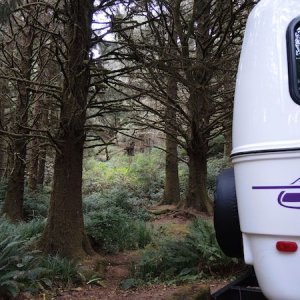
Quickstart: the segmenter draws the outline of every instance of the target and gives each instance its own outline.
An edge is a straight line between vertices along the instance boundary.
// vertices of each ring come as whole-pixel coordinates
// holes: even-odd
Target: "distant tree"
[[[177,115],[176,108],[174,108],[174,101],[176,104],[178,97],[178,86],[176,77],[175,77],[170,74],[166,76],[166,92],[167,96],[165,100],[165,112],[164,121],[166,140],[165,142],[166,158],[165,177],[164,192],[162,204],[180,204],[180,187],[178,165],[178,144],[177,140],[178,136],[176,126],[173,125],[177,123]],[[177,38],[176,34],[173,33],[173,37],[169,37],[166,55],[170,57],[176,57],[176,49],[173,44],[173,40]],[[175,63],[171,59],[170,64]]]
[[[191,207],[206,212],[212,212],[212,204],[207,193],[207,160],[209,152],[208,142],[223,130],[225,121],[231,113],[233,94],[232,89],[224,90],[226,73],[235,73],[245,22],[250,8],[254,5],[253,1],[192,1],[177,0],[173,1],[147,0],[141,5],[137,2],[135,22],[140,23],[140,32],[136,35],[124,32],[121,36],[128,52],[124,59],[131,59],[140,70],[131,74],[135,79],[128,84],[122,84],[143,95],[134,103],[147,113],[135,119],[140,123],[149,126],[158,130],[167,131],[170,136],[177,137],[178,144],[184,148],[188,156],[189,178],[186,198],[180,203],[184,207]],[[166,92],[168,88],[165,78],[172,78],[177,81],[178,91],[178,97],[172,100],[172,106],[175,111],[176,117],[169,127],[165,127],[163,109],[169,107],[171,97]],[[166,55],[165,49],[168,45],[167,39],[171,39],[173,53]],[[144,99],[153,99],[160,104],[155,108]],[[150,23],[148,31],[144,30],[146,22]],[[176,97],[173,90],[172,98]]]
[[[35,36],[35,30],[31,25],[34,19],[33,15],[37,13],[31,6],[27,9],[22,11],[11,19],[12,26],[10,26],[11,30],[10,35],[19,38],[13,38],[10,42],[16,50],[15,54],[18,58],[12,60],[14,76],[19,79],[15,83],[17,92],[14,113],[14,118],[11,130],[11,145],[13,153],[12,162],[12,169],[8,177],[7,189],[2,209],[2,213],[15,222],[22,220],[23,214],[23,207],[24,185],[27,149],[28,121],[29,108],[31,101],[31,96],[27,81],[30,81],[33,68],[33,48]]]

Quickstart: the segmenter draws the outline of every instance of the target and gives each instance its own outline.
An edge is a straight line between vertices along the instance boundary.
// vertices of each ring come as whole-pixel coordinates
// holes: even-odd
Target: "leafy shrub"
[[[49,203],[50,193],[45,190],[46,189],[40,188],[35,192],[29,192],[26,188],[25,191],[24,196],[23,209],[24,219],[27,221],[37,217],[39,218],[42,217],[47,217]],[[3,181],[4,182],[0,182],[0,206],[3,203],[6,191],[7,184]]]
[[[134,220],[119,207],[111,207],[104,210],[95,211],[86,216],[85,221],[87,232],[92,239],[95,245],[106,252],[111,253],[117,253],[129,249],[135,249],[143,247],[151,241],[151,233],[143,221]]]
[[[35,192],[31,192],[25,191],[24,199],[23,208],[24,219],[28,221],[34,218],[39,218],[43,217],[43,218],[47,217],[48,210],[50,198],[50,194],[43,189],[41,188]]]
[[[135,180],[135,185],[138,189],[138,191],[147,195],[155,195],[159,192],[164,192],[162,191],[164,184],[164,177],[165,155],[159,150],[155,149],[149,154],[140,153],[136,155],[130,166],[129,173]]]
[[[42,233],[45,227],[46,223],[46,219],[38,218],[36,218],[27,223],[21,223],[17,225],[15,225],[16,227],[16,233],[23,239],[28,239],[35,238],[39,237]]]
[[[39,219],[39,218],[29,221],[31,222],[25,223],[13,224],[9,222],[6,218],[2,217],[0,219],[0,241],[12,236],[19,236],[21,240],[26,240],[39,237],[43,230],[45,225],[45,219]]]
[[[107,190],[100,192],[91,194],[83,198],[83,205],[84,213],[87,214],[94,212],[98,210],[102,211],[111,208],[117,207],[121,209],[125,214],[130,214],[132,218],[139,219],[148,220],[150,217],[149,213],[145,210],[143,201],[140,199],[135,197],[132,193],[125,189],[113,188],[114,189]]]
[[[139,153],[132,157],[129,157],[125,155],[120,155],[113,157],[109,162],[103,162],[92,159],[87,160],[84,164],[83,185],[83,190],[84,194],[89,194],[101,191],[111,190],[116,188],[129,191],[136,197],[140,199],[143,198],[156,201],[160,199],[163,192],[164,164],[164,156],[161,151],[154,150],[149,154]]]
[[[216,157],[222,155],[223,155],[224,151],[224,143],[226,142],[225,139],[224,135],[221,134],[217,136],[216,137],[209,141],[209,156],[212,157]]]
[[[200,219],[196,219],[189,228],[189,232],[184,239],[163,239],[151,247],[145,250],[138,265],[135,266],[135,276],[146,281],[157,280],[171,280],[175,278],[182,280],[189,278],[204,277],[208,275],[216,275],[226,271],[230,267],[237,264],[236,260],[230,259],[224,256],[217,244],[212,226],[208,223]]]
[[[79,272],[78,271],[78,263],[73,260],[72,260],[58,256],[45,256],[47,257],[42,257],[40,264],[41,267],[47,270],[47,279],[51,281],[52,283],[55,282],[67,284],[81,282],[81,277]]]
[[[230,162],[227,159],[215,157],[208,160],[208,166],[207,173],[208,171],[207,178],[207,187],[210,194],[212,195],[216,185],[216,179],[220,172],[225,169],[231,167],[231,166]]]

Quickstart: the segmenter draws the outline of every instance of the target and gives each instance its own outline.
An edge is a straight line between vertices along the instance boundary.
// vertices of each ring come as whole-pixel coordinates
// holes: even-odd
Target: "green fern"
[[[158,241],[152,248],[145,250],[138,265],[135,266],[134,273],[135,277],[140,278],[146,281],[152,281],[157,279],[165,281],[176,280],[183,280],[194,278],[205,277],[220,274],[238,263],[236,260],[230,259],[224,256],[217,243],[212,225],[200,219],[196,219],[189,227],[189,232],[185,238],[181,239],[166,239]]]

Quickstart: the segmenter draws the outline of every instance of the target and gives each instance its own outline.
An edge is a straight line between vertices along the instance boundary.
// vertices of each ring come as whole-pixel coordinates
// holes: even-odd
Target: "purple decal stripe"
[[[252,189],[255,190],[266,190],[281,189],[299,189],[300,187],[300,186],[253,186]]]
[[[292,202],[296,203],[297,201],[299,204],[300,200],[300,194],[298,193],[287,193],[283,196],[282,201],[283,202]]]

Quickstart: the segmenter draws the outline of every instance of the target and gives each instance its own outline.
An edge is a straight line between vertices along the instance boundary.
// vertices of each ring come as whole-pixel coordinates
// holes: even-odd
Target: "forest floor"
[[[66,300],[74,299],[77,300],[94,300],[98,299],[105,300],[120,300],[124,299],[133,300],[142,300],[151,299],[155,300],[174,299],[180,299],[175,295],[179,292],[186,290],[208,288],[213,292],[225,285],[227,281],[213,280],[205,282],[196,282],[179,286],[162,284],[156,285],[143,286],[132,289],[125,290],[120,287],[120,283],[124,280],[130,277],[132,264],[138,261],[140,254],[140,250],[120,253],[116,255],[107,255],[100,257],[105,266],[104,273],[104,281],[100,280],[100,285],[87,285],[63,290],[59,289],[50,293],[41,294],[34,297],[28,294],[24,294],[17,300],[51,300],[49,299]],[[185,235],[187,231],[187,227],[191,222],[194,217],[199,216],[196,212],[176,209],[174,206],[157,206],[150,210],[155,216],[151,223],[157,228],[166,231],[171,235],[178,236]],[[211,219],[205,215],[200,215],[205,219]],[[99,261],[99,257],[94,259]],[[193,299],[188,297],[183,299]]]

